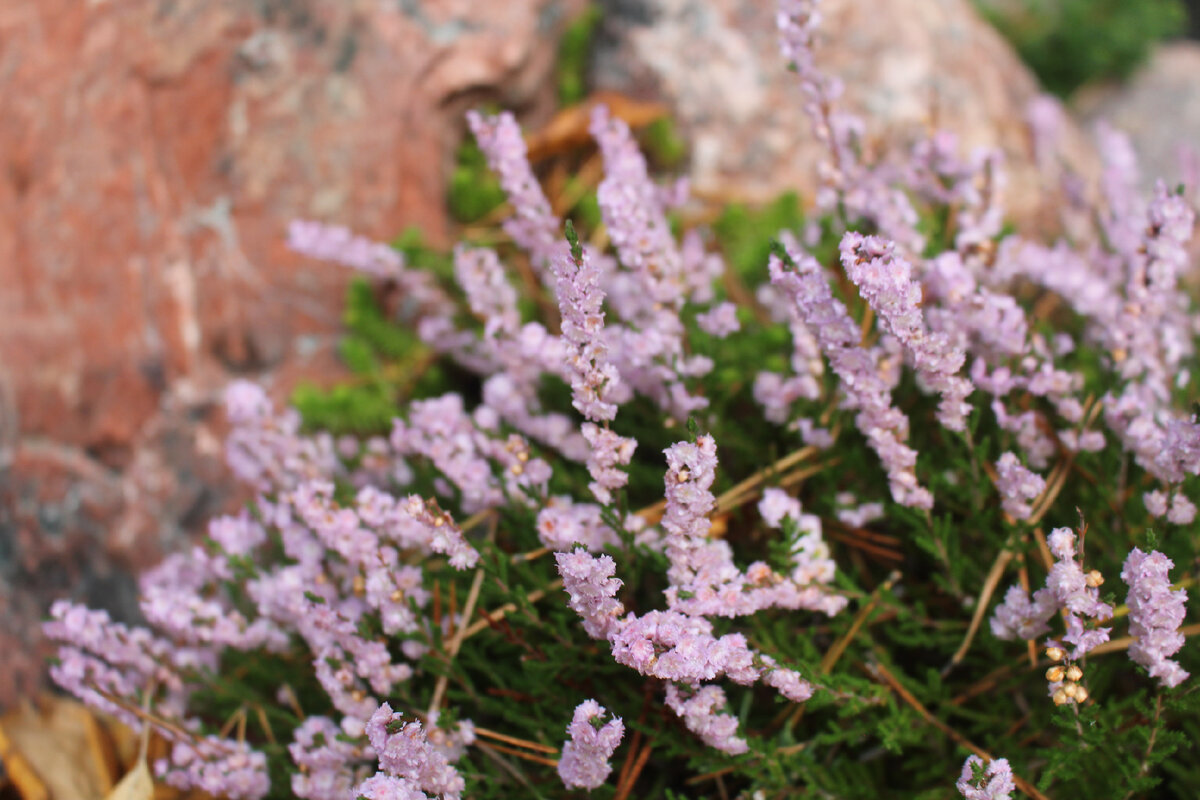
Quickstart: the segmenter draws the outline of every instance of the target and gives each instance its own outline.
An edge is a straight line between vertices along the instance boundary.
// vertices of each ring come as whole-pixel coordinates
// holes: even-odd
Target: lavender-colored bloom
[[[365,732],[378,757],[381,769],[390,775],[405,779],[424,792],[442,795],[445,800],[459,800],[466,784],[443,753],[429,742],[420,722],[402,723],[402,715],[393,712],[389,704],[383,703],[371,716],[365,727]]]
[[[647,166],[626,124],[599,105],[593,109],[590,130],[601,151],[605,165],[605,176],[596,193],[605,224],[621,263],[629,277],[617,308],[631,327],[619,331],[619,343],[612,348],[622,379],[680,420],[708,404],[706,398],[690,394],[683,379],[703,374],[712,368],[710,359],[686,356],[683,345],[684,328],[679,313],[690,291],[683,255],[672,234],[658,188],[649,178]]]
[[[624,608],[615,597],[623,582],[615,578],[615,563],[609,555],[593,556],[584,550],[578,549],[571,553],[561,552],[555,554],[558,570],[563,582],[563,587],[569,596],[569,607],[581,617],[586,632],[595,639],[608,639],[614,632]]]
[[[748,752],[748,743],[737,735],[737,718],[731,714],[719,712],[727,703],[725,693],[720,687],[709,685],[689,694],[674,684],[666,686],[666,703],[682,720],[687,728],[708,745],[723,752],[733,755]]]
[[[966,800],[1010,800],[1011,794],[1015,789],[1011,768],[1007,760],[1003,758],[993,760],[984,768],[984,761],[978,756],[971,754],[964,763],[960,777],[956,784],[958,790]]]
[[[1197,511],[1196,505],[1179,490],[1172,495],[1170,508],[1166,515],[1167,521],[1179,525],[1188,525],[1194,521]]]
[[[948,428],[957,431],[965,430],[966,416],[972,408],[966,400],[974,388],[969,380],[958,375],[965,361],[965,354],[961,348],[955,348],[943,333],[928,333],[920,310],[921,288],[913,278],[911,265],[896,253],[892,243],[883,239],[847,232],[840,245],[841,260],[848,276],[857,286],[860,294],[876,313],[885,329],[901,342],[913,359],[918,373],[927,384],[942,396],[937,418]]]
[[[861,119],[839,110],[837,101],[844,89],[839,81],[822,73],[815,64],[814,53],[815,34],[821,19],[819,10],[820,0],[778,0],[776,18],[782,56],[797,74],[805,99],[804,110],[810,118],[815,138],[829,149],[830,159],[818,167],[822,188],[817,197],[818,206],[825,211],[840,211],[848,220],[867,220],[872,222],[886,235],[913,252],[921,252],[925,240],[916,230],[917,214],[903,191],[889,185],[890,170],[869,167],[860,160],[860,144],[865,126]]]
[[[504,228],[514,241],[528,253],[535,268],[549,284],[550,263],[564,247],[559,235],[561,225],[544,194],[528,162],[527,151],[519,126],[511,113],[504,112],[495,116],[487,116],[471,110],[467,115],[468,123],[492,170],[496,173],[514,211],[514,215],[504,222]]]
[[[1052,593],[1044,589],[1040,589],[1034,593],[1032,601],[1026,591],[1018,584],[1009,588],[1001,605],[997,606],[990,622],[991,630],[997,638],[1006,640],[1019,639],[1033,640],[1049,632],[1048,622],[1057,611],[1058,606]]]
[[[718,338],[725,338],[740,330],[740,323],[736,314],[737,306],[730,302],[722,302],[705,312],[698,314],[696,320],[700,329]]]
[[[564,743],[557,768],[560,777],[567,788],[582,788],[590,790],[602,786],[612,770],[609,760],[623,737],[624,727],[621,718],[615,718],[602,725],[598,724],[607,711],[594,700],[589,699],[582,702],[575,709],[572,721],[567,729],[570,739]]]
[[[932,508],[933,496],[918,484],[915,474],[916,453],[904,444],[908,434],[908,418],[891,405],[890,390],[880,374],[880,367],[870,352],[860,346],[860,332],[843,304],[834,297],[819,265],[812,257],[787,249],[789,270],[778,255],[773,254],[769,265],[772,283],[786,293],[799,309],[809,329],[815,332],[822,350],[841,379],[846,407],[858,409],[856,423],[880,458],[888,473],[893,499],[905,505],[925,509]]]
[[[1069,655],[1071,659],[1078,659],[1101,643],[1108,641],[1111,628],[1085,626],[1085,620],[1092,619],[1101,622],[1112,618],[1113,608],[1100,600],[1097,582],[1088,578],[1077,559],[1074,534],[1069,528],[1057,528],[1047,538],[1048,546],[1056,560],[1047,576],[1045,586],[1034,593],[1032,600],[1020,586],[1010,587],[1002,604],[997,607],[991,620],[993,634],[1002,639],[1035,638],[1047,632],[1049,619],[1059,611],[1064,611],[1066,632],[1062,641],[1073,646]]]
[[[355,788],[353,797],[368,800],[430,800],[428,795],[420,790],[413,782],[408,779],[389,775],[385,773],[378,773],[364,781]]]
[[[1129,587],[1127,598],[1130,620],[1130,632],[1136,641],[1129,649],[1130,658],[1147,669],[1165,687],[1174,688],[1190,675],[1169,657],[1181,650],[1185,638],[1178,630],[1186,615],[1187,592],[1183,589],[1172,591],[1168,574],[1174,563],[1161,552],[1153,551],[1148,554],[1135,547],[1126,558],[1120,577]]]
[[[567,551],[574,544],[580,544],[590,551],[597,551],[620,544],[620,537],[602,521],[600,506],[588,503],[576,503],[566,496],[551,497],[538,515],[536,524],[540,541],[547,547],[557,552]]]
[[[169,759],[162,759],[156,762],[155,771],[167,784],[182,790],[198,789],[211,795],[237,800],[257,800],[268,793],[270,785],[265,754],[251,749],[246,743],[209,736],[194,742],[174,741]]]
[[[1012,452],[1005,452],[995,464],[997,472],[997,487],[1001,495],[1003,510],[1013,518],[1021,520],[1028,519],[1032,511],[1030,502],[1039,496],[1045,489],[1045,479],[1025,468]]]
[[[600,284],[601,274],[586,250],[580,249],[578,255],[565,251],[553,260],[556,291],[562,322],[562,337],[574,350],[566,356],[572,375],[573,405],[587,419],[595,422],[610,421],[616,417],[617,406],[611,399],[620,381],[617,371],[608,358],[608,346],[603,334],[605,315],[603,309],[605,294]]]
[[[456,280],[465,293],[471,311],[483,320],[485,338],[491,339],[501,332],[510,337],[514,336],[520,324],[520,317],[517,307],[517,293],[508,280],[503,266],[494,250],[480,247],[469,247],[460,244],[454,250],[454,265]]]
[[[292,774],[291,785],[293,794],[305,800],[343,800],[349,796],[355,780],[352,765],[363,756],[361,747],[346,741],[342,730],[328,717],[310,716],[295,730],[292,743],[288,745],[288,750],[299,771]]]

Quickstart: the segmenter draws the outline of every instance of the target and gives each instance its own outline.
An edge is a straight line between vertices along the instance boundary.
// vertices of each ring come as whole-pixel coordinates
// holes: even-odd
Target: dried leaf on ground
[[[591,140],[588,128],[592,108],[598,104],[607,105],[612,115],[623,120],[633,128],[639,128],[666,116],[669,110],[665,105],[636,101],[623,94],[607,91],[600,91],[592,94],[585,102],[560,110],[547,125],[525,137],[530,160],[536,161],[586,146]]]

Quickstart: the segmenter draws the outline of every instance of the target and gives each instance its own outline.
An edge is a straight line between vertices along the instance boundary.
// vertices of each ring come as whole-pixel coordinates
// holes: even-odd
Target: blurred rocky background
[[[136,617],[134,576],[237,500],[222,464],[220,391],[235,376],[263,381],[280,402],[303,380],[326,386],[343,374],[336,355],[347,273],[292,256],[283,245],[286,224],[297,217],[340,223],[384,241],[415,225],[435,247],[454,241],[445,197],[468,108],[482,102],[515,109],[531,131],[549,121],[560,102],[562,58],[587,65],[588,87],[666,104],[688,149],[683,164],[704,201],[767,200],[785,189],[811,189],[817,154],[791,78],[776,54],[772,3],[728,0],[605,0],[592,33],[561,49],[564,30],[586,10],[583,0],[8,0],[0,4],[0,666],[0,707],[32,692],[43,669],[36,628],[51,598],[70,595],[129,619]],[[1063,158],[1082,174],[1095,174],[1096,158],[1082,130],[1102,116],[1131,131],[1151,173],[1176,174],[1179,141],[1200,142],[1200,45],[1181,37],[1200,20],[1175,0],[826,0],[822,61],[848,86],[847,103],[867,118],[873,145],[885,150],[937,127],[956,131],[963,145],[1003,147],[1012,175],[1007,198],[1018,220],[1037,222],[1054,196],[1035,160],[1026,122],[1029,104],[1048,86],[1078,109],[1066,125]]]

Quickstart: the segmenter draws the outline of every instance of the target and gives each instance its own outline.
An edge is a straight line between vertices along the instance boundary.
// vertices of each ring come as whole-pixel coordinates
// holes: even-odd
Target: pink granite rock
[[[691,177],[699,194],[764,200],[792,188],[811,198],[821,149],[811,135],[799,88],[778,54],[773,2],[747,3],[734,0],[647,0],[624,4],[606,20],[607,47],[597,62],[600,85],[642,96],[661,92],[675,111],[692,148]],[[1038,172],[1026,120],[1028,104],[1041,93],[1035,79],[1004,40],[974,10],[969,0],[824,0],[818,58],[821,67],[845,82],[847,107],[866,118],[868,136],[879,150],[902,147],[936,127],[957,132],[964,151],[977,146],[1001,147],[1006,155],[1011,178],[1005,198],[1018,221],[1035,221],[1058,188],[1045,186]],[[1077,173],[1095,175],[1095,159],[1087,142],[1068,121],[1063,153]]]
[[[5,507],[0,523],[0,638],[0,648],[25,635],[52,591],[82,592],[89,579],[106,570],[129,587],[128,569],[145,565],[227,500],[212,401],[231,375],[249,373],[269,381],[284,396],[300,375],[326,381],[338,373],[334,352],[347,273],[293,256],[284,247],[285,226],[295,216],[351,225],[361,233],[385,239],[414,224],[434,243],[448,244],[443,191],[467,106],[484,99],[547,112],[557,33],[582,0],[379,2],[375,0],[179,0],[167,3],[150,0],[11,0],[0,4],[0,241],[0,465]],[[0,704],[13,696],[13,675],[37,671],[5,656],[0,678]],[[62,580],[46,577],[53,562],[64,570]],[[52,508],[60,534],[43,518]]]

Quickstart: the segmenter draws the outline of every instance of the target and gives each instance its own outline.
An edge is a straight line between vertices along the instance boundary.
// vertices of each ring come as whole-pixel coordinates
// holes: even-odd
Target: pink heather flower
[[[1129,587],[1127,598],[1130,620],[1130,632],[1135,641],[1129,650],[1130,658],[1147,669],[1151,677],[1158,679],[1164,687],[1174,688],[1190,675],[1169,657],[1180,650],[1184,643],[1184,637],[1178,630],[1186,615],[1187,592],[1182,589],[1171,591],[1168,573],[1174,565],[1170,558],[1155,550],[1148,554],[1135,547],[1129,554],[1122,569],[1121,578]]]
[[[357,236],[346,228],[314,222],[296,220],[289,225],[288,244],[293,251],[311,258],[337,263],[396,284],[409,312],[422,318],[416,329],[422,340],[442,352],[452,352],[454,341],[438,334],[453,328],[452,318],[455,311],[453,301],[438,287],[431,274],[424,270],[407,268],[401,255],[388,245]]]
[[[605,294],[600,285],[602,274],[587,251],[581,248],[578,261],[572,253],[565,249],[552,262],[563,338],[573,350],[567,354],[567,362],[570,368],[574,407],[588,420],[595,422],[610,421],[616,417],[617,407],[611,398],[621,382],[617,371],[608,358],[608,347],[603,334],[605,317],[603,309]]]
[[[363,759],[362,748],[343,740],[343,731],[328,717],[310,716],[295,731],[292,743],[288,745],[288,751],[299,770],[292,775],[291,786],[293,794],[304,800],[342,800],[351,794],[355,778],[352,766],[354,762]]]
[[[868,502],[855,506],[856,499],[853,493],[843,492],[837,495],[835,499],[839,507],[835,513],[839,521],[850,527],[859,528],[884,517],[884,505],[879,502]]]
[[[694,444],[686,442],[676,443],[666,450],[668,469],[665,477],[666,506],[661,524],[667,535],[666,552],[672,563],[667,575],[672,584],[686,587],[694,581],[699,564],[693,562],[693,554],[704,549],[710,527],[708,516],[715,506],[715,498],[709,490],[714,480],[717,461],[715,440],[709,435],[700,435]]]
[[[1170,508],[1166,515],[1167,520],[1173,524],[1182,525],[1187,525],[1192,523],[1195,519],[1197,510],[1195,505],[1180,491],[1177,491],[1172,495]]]
[[[763,682],[779,691],[781,695],[790,700],[798,703],[805,702],[812,697],[815,691],[815,687],[801,676],[797,671],[780,667],[768,656],[761,656],[762,661],[768,666],[762,677]]]
[[[730,302],[723,302],[696,316],[697,325],[705,332],[718,338],[724,338],[740,330],[740,323],[737,317],[737,306]]]
[[[447,800],[459,800],[466,783],[443,754],[429,742],[420,722],[402,723],[402,715],[393,712],[389,704],[383,703],[371,716],[365,727],[365,732],[378,757],[381,769],[390,775],[407,780],[424,792],[441,795]]]
[[[538,513],[536,524],[540,541],[551,550],[558,552],[569,550],[573,544],[580,544],[590,551],[595,552],[620,543],[620,537],[601,521],[601,507],[588,503],[576,503],[566,496],[548,498],[546,506]]]
[[[614,331],[613,357],[624,380],[680,421],[708,404],[706,398],[689,393],[684,379],[708,373],[713,363],[703,356],[688,357],[683,346],[684,327],[679,314],[691,288],[684,270],[687,265],[671,231],[658,187],[650,179],[645,161],[625,122],[611,116],[604,105],[594,107],[589,129],[603,156],[606,174],[596,193],[606,227],[624,271],[616,274],[614,283],[625,285],[615,306],[630,327]]]
[[[593,480],[589,484],[589,488],[600,503],[607,505],[613,502],[612,492],[625,486],[628,480],[628,474],[621,467],[628,465],[637,446],[636,439],[621,436],[607,428],[602,428],[590,422],[586,422],[580,427],[584,438],[592,448],[587,464],[588,470]]]
[[[956,784],[958,790],[966,800],[1010,800],[1011,794],[1015,789],[1011,768],[1007,760],[1003,758],[993,760],[984,768],[984,761],[978,756],[971,754],[964,763],[960,777]],[[981,773],[980,777],[976,779],[976,773]]]
[[[1168,497],[1166,493],[1160,490],[1154,490],[1143,494],[1143,502],[1148,513],[1153,517],[1159,517],[1163,516],[1167,513],[1168,505]]]
[[[408,421],[394,418],[391,441],[394,451],[401,455],[423,455],[460,491],[460,503],[464,512],[473,513],[503,504],[509,499],[524,502],[526,490],[541,495],[552,471],[543,459],[530,457],[529,445],[517,434],[502,439],[495,430],[499,423],[494,411],[483,405],[472,415],[466,414],[461,395],[451,393],[439,397],[410,403]],[[502,478],[497,480],[492,464],[499,468]]]
[[[811,120],[815,138],[829,149],[830,159],[817,167],[822,186],[817,197],[818,206],[825,211],[840,211],[847,221],[866,220],[873,222],[883,234],[895,240],[912,252],[921,252],[925,240],[916,230],[917,214],[903,191],[888,184],[889,170],[865,165],[859,157],[865,125],[861,119],[838,109],[837,102],[843,91],[841,83],[821,72],[815,64],[814,51],[815,32],[820,22],[819,0],[778,0],[776,18],[782,56],[798,76],[805,100],[804,110]]]
[[[598,105],[592,110],[590,130],[602,153],[605,165],[605,176],[598,189],[598,201],[614,247],[622,265],[637,276],[646,295],[642,300],[644,312],[653,315],[655,303],[677,312],[684,299],[685,284],[680,251],[669,225],[659,190],[650,178],[646,162],[626,124],[610,114],[606,106]]]
[[[609,555],[593,556],[581,548],[570,553],[556,552],[555,557],[559,573],[563,581],[563,587],[569,596],[569,607],[581,617],[586,632],[595,639],[609,639],[616,630],[619,618],[625,609],[615,597],[623,582],[614,577],[616,569],[614,560]]]
[[[235,800],[257,800],[268,793],[270,786],[265,754],[250,749],[247,743],[213,737],[206,737],[196,742],[174,741],[169,759],[161,759],[155,763],[155,773],[171,786],[182,790],[198,789],[208,794]]]
[[[413,782],[407,779],[388,775],[384,773],[378,773],[364,781],[355,788],[353,797],[368,800],[430,800],[428,795],[420,790]]]
[[[687,728],[708,745],[728,754],[737,755],[748,751],[748,743],[737,735],[737,718],[731,714],[718,712],[727,705],[726,695],[720,687],[711,685],[705,686],[694,692],[689,692],[672,683],[666,686],[666,703],[682,720]]]
[[[262,388],[248,381],[238,380],[228,386],[225,393],[226,409],[232,428],[225,442],[227,464],[240,480],[260,492],[291,488],[304,479],[327,479],[335,475],[340,468],[333,441],[327,434],[308,437],[300,433],[300,416],[293,408],[277,414]]]
[[[1033,640],[1050,631],[1048,623],[1058,609],[1052,593],[1045,589],[1040,589],[1034,593],[1032,603],[1027,592],[1019,584],[1009,587],[1002,604],[997,607],[990,621],[992,632],[997,638],[1005,640],[1022,639]]]
[[[995,464],[997,472],[996,484],[1001,495],[1003,510],[1015,519],[1021,520],[1028,519],[1032,512],[1030,502],[1038,497],[1045,488],[1045,479],[1025,468],[1019,461],[1016,455],[1011,452],[1005,452]]]
[[[790,516],[794,521],[799,521],[801,517],[801,506],[798,500],[790,496],[782,490],[773,487],[764,490],[758,505],[758,510],[763,520],[769,527],[778,528],[782,523],[783,518]]]
[[[607,711],[594,700],[589,699],[582,702],[575,709],[572,721],[567,729],[570,739],[564,743],[557,768],[560,777],[567,788],[582,788],[590,790],[602,786],[612,770],[609,760],[623,737],[624,727],[621,718],[615,718],[602,725],[598,724]]]
[[[769,264],[772,283],[787,294],[800,311],[808,328],[817,335],[821,349],[842,381],[845,407],[858,409],[856,423],[887,469],[893,499],[905,505],[927,509],[933,506],[932,494],[918,484],[915,474],[916,453],[904,444],[910,428],[907,417],[891,405],[890,389],[880,373],[880,366],[875,355],[861,346],[859,329],[842,303],[834,298],[820,265],[811,256],[787,249],[788,265],[774,253]]]
[[[959,347],[953,346],[944,333],[928,333],[920,308],[921,287],[913,278],[911,265],[895,252],[895,246],[886,240],[847,232],[840,245],[841,261],[849,278],[857,285],[860,294],[876,313],[884,328],[901,342],[912,357],[920,377],[942,397],[938,413],[938,420],[950,430],[965,431],[966,417],[972,408],[966,400],[974,388],[970,381],[958,374],[965,361],[965,352]]]
[[[1074,646],[1069,655],[1071,659],[1078,659],[1095,647],[1108,640],[1111,628],[1085,627],[1085,620],[1090,618],[1101,622],[1112,618],[1113,608],[1100,600],[1098,588],[1088,585],[1088,580],[1076,556],[1075,535],[1069,528],[1057,528],[1047,538],[1048,547],[1056,559],[1047,576],[1045,586],[1034,593],[1032,601],[1020,586],[1010,587],[1002,604],[997,607],[991,620],[993,634],[1002,639],[1026,638],[1033,639],[1047,632],[1049,619],[1058,611],[1064,611],[1066,632],[1063,641]]]
[[[471,311],[484,321],[484,338],[492,339],[501,331],[509,337],[515,336],[520,323],[520,317],[517,307],[517,293],[507,278],[505,270],[494,250],[480,247],[468,247],[459,243],[454,252],[454,265],[456,280],[464,292]]]
[[[511,113],[504,112],[494,116],[486,116],[476,111],[468,111],[467,116],[468,123],[492,170],[496,173],[513,209],[513,216],[504,222],[504,229],[520,247],[528,253],[534,267],[549,284],[550,263],[565,246],[560,237],[561,223],[553,211],[534,174],[527,158],[527,150],[519,126]]]
[[[313,221],[293,220],[288,227],[288,246],[296,253],[320,260],[335,262],[375,277],[393,279],[407,271],[403,255],[388,245],[358,236],[346,228]]]

